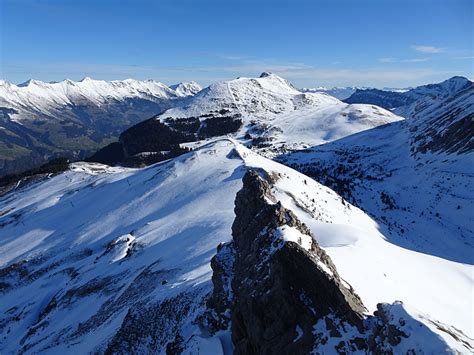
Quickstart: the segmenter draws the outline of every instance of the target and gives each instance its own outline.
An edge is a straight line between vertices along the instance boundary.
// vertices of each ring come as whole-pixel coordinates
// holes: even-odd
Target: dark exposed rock
[[[214,287],[213,292],[207,302],[208,312],[202,320],[212,331],[225,330],[229,329],[233,296],[232,287],[233,270],[235,257],[235,250],[232,242],[230,243],[220,244],[217,249],[217,253],[211,260],[211,267],[213,270],[212,282]]]
[[[166,349],[166,354],[180,354],[186,346],[182,336],[179,332],[183,324],[187,319],[192,318],[199,304],[195,301],[203,298],[201,290],[196,292],[184,293],[180,294],[175,297],[167,299],[161,302],[142,303],[138,303],[129,309],[120,328],[109,343],[104,353],[107,354],[132,354],[161,353]]]
[[[391,319],[389,312],[390,310],[388,305],[378,304],[377,309],[374,313],[378,320],[369,338],[369,343],[372,348],[378,347],[378,344],[386,342],[392,346],[398,345],[401,341],[402,337],[406,338],[409,336],[406,334],[397,327],[397,325],[391,323]]]
[[[313,327],[317,321],[330,314],[359,329],[363,328],[362,322],[364,307],[360,299],[353,290],[345,287],[328,255],[315,242],[308,228],[291,212],[276,202],[271,192],[270,185],[253,171],[248,171],[244,177],[242,190],[237,193],[235,208],[236,218],[232,227],[233,243],[220,248],[212,264],[214,275],[213,279],[215,290],[208,305],[213,307],[217,314],[231,304],[231,321],[232,337],[236,354],[273,353],[307,353],[313,349],[315,342]],[[284,242],[278,235],[283,227],[297,230],[303,238],[311,238],[310,247],[305,249],[295,241]],[[233,252],[235,256],[232,281],[231,303],[223,285],[229,280],[228,265],[221,261],[225,258],[221,254],[228,255]],[[338,329],[331,325],[336,334]]]
[[[289,210],[283,207],[273,196],[269,176],[250,170],[243,177],[243,187],[237,194],[234,211],[236,215],[232,228],[233,241],[218,246],[217,254],[211,261],[214,289],[207,303],[208,309],[200,321],[212,334],[220,330],[231,331],[235,354],[305,354],[313,352],[346,354],[360,351],[364,353],[389,354],[397,353],[396,346],[405,341],[414,346],[413,353],[422,350],[417,335],[410,334],[410,329],[423,329],[423,337],[430,336],[433,342],[438,342],[440,349],[446,349],[446,344],[422,323],[412,317],[404,310],[401,301],[391,304],[379,304],[373,316],[364,316],[365,307],[351,286],[342,280],[328,255],[320,248],[307,227]],[[416,339],[407,340],[411,335]]]

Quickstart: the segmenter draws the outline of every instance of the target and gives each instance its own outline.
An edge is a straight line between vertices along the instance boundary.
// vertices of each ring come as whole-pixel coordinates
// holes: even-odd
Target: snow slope
[[[404,301],[403,309],[457,349],[466,352],[467,348],[420,315],[439,321],[440,328],[454,327],[473,337],[470,293],[474,284],[472,265],[446,260],[392,244],[377,223],[360,210],[344,201],[334,192],[290,168],[269,160],[233,141],[219,140],[172,160],[142,169],[111,168],[96,164],[74,163],[69,171],[1,198],[0,294],[0,353],[11,353],[21,349],[30,352],[47,351],[52,353],[114,350],[114,344],[120,344],[119,350],[164,352],[166,345],[173,341],[177,329],[197,349],[218,352],[229,347],[228,335],[221,334],[211,339],[192,322],[203,310],[205,297],[212,290],[210,262],[219,243],[230,240],[235,194],[241,187],[241,178],[249,167],[277,178],[273,188],[274,195],[308,225],[321,245],[330,255],[343,278],[355,288],[371,313],[379,302]],[[128,349],[131,337],[140,344],[138,348]],[[134,324],[140,329],[134,334]]]
[[[286,167],[281,167],[277,170],[283,174],[284,178],[277,181],[275,194],[284,206],[292,210],[313,232],[317,240],[332,258],[342,277],[350,283],[359,294],[370,311],[374,310],[376,303],[381,301],[390,303],[399,300],[443,322],[460,328],[471,337],[474,331],[472,324],[472,314],[467,315],[461,322],[461,316],[464,312],[472,309],[472,299],[468,296],[474,286],[473,263],[455,262],[408,249],[391,243],[389,232],[385,236],[383,225],[376,222],[359,209],[346,202],[331,190],[302,175],[296,175],[293,169]],[[247,157],[248,165],[257,167],[264,163],[263,158],[253,153],[243,153]],[[430,241],[422,239],[417,243],[430,246]],[[472,255],[472,245],[466,249],[465,255]],[[466,205],[473,207],[474,198],[466,201]],[[471,231],[467,236],[472,240],[474,236]],[[465,251],[457,250],[460,255]],[[453,309],[454,304],[459,308]],[[267,171],[273,168],[267,167]]]
[[[437,84],[432,84],[415,88],[406,93],[412,102],[410,104],[398,107],[393,111],[407,118],[416,118],[435,114],[434,110],[439,110],[440,106],[451,101],[450,98],[457,100],[458,96],[466,92],[471,92],[474,86],[474,82],[471,81],[463,77],[454,77]]]

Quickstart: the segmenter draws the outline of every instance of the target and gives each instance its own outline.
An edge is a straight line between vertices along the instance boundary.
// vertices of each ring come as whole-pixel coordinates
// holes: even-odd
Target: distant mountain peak
[[[38,85],[39,86],[45,84],[44,82],[38,80],[32,79],[28,79],[28,80],[22,83],[17,85],[19,87],[26,87],[34,85]]]
[[[454,76],[450,78],[445,81],[445,82],[456,81],[462,81],[466,82],[470,81],[469,79],[463,76]]]
[[[415,90],[419,90],[423,88],[434,88],[438,87],[442,89],[449,90],[451,94],[452,89],[453,90],[457,91],[461,88],[465,86],[469,83],[473,83],[470,80],[465,77],[461,76],[454,76],[450,78],[439,83],[437,83],[425,85],[415,88]]]
[[[177,84],[173,85],[170,86],[171,89],[175,91],[175,93],[179,96],[191,96],[202,90],[202,88],[197,82],[193,81],[190,81],[186,82],[181,82]]]

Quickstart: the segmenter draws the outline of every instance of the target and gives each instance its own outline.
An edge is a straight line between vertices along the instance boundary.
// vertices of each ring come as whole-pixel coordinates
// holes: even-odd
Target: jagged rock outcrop
[[[230,325],[230,320],[233,295],[231,282],[232,284],[234,262],[235,258],[235,250],[232,243],[225,243],[218,246],[216,255],[211,260],[211,266],[213,270],[212,280],[214,288],[210,298],[208,300],[207,304],[208,310],[202,320],[206,326],[215,331],[218,330],[228,330]]]
[[[396,353],[418,353],[427,349],[426,339],[430,339],[432,349],[449,349],[446,343],[421,322],[406,312],[401,301],[391,304],[379,303],[373,316],[365,315],[366,309],[361,300],[352,287],[340,277],[330,258],[315,240],[307,226],[298,219],[295,214],[276,201],[269,183],[265,179],[272,180],[272,176],[260,177],[254,170],[248,170],[243,179],[243,188],[237,193],[234,210],[236,215],[232,228],[233,241],[219,245],[217,254],[211,261],[214,289],[207,303],[207,311],[200,321],[212,333],[222,330],[230,331],[235,354],[286,354],[331,353],[345,354],[354,352],[391,354]],[[453,329],[438,327],[449,334]],[[453,335],[461,339],[465,338],[460,332]]]
[[[337,324],[329,319],[325,320],[327,329],[333,334],[339,334],[338,326],[345,324],[363,330],[363,313],[365,309],[360,299],[351,288],[346,287],[329,257],[317,244],[306,226],[291,212],[274,199],[269,184],[253,171],[248,171],[243,180],[244,186],[237,194],[235,208],[236,218],[232,227],[233,242],[221,248],[212,263],[214,274],[213,278],[215,290],[210,304],[219,313],[217,298],[222,297],[221,309],[231,307],[231,323],[232,337],[236,354],[277,353],[307,353],[313,349],[316,339],[312,328],[318,321],[330,315],[338,320]],[[233,265],[233,276],[229,277],[229,263],[223,263],[222,253],[234,256]],[[226,290],[229,280],[231,278],[231,290]],[[231,295],[233,302],[228,302]]]

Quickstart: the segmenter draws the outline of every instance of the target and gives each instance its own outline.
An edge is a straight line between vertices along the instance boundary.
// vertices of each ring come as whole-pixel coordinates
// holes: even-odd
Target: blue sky
[[[402,87],[440,81],[454,75],[463,75],[473,79],[473,0],[336,0],[328,1],[273,0],[114,0],[0,0],[0,24],[1,38],[0,78],[18,83],[31,78],[47,81],[56,81],[68,78],[75,80],[88,76],[99,79],[156,79],[168,84],[186,80],[195,80],[205,85],[215,81],[240,76],[257,76],[263,71],[275,72],[301,87],[358,85]]]

